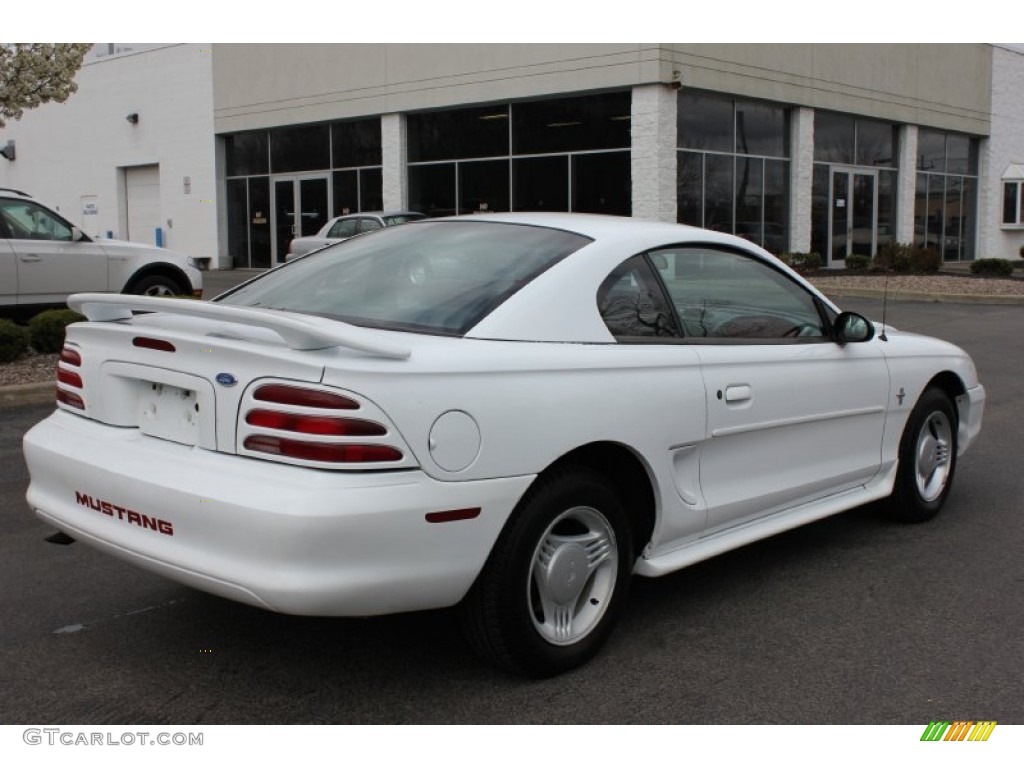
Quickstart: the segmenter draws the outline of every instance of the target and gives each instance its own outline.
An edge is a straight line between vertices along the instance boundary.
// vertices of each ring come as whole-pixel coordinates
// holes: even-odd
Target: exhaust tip
[[[48,537],[44,538],[46,542],[63,546],[66,546],[75,543],[76,540],[65,533],[61,531],[57,531],[57,532]]]

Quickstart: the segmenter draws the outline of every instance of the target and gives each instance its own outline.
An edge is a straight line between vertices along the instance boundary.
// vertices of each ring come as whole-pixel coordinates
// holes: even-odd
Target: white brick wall
[[[791,113],[791,165],[790,170],[791,206],[789,218],[789,251],[794,252],[809,252],[811,248],[812,181],[813,177],[814,145],[814,110],[809,108],[794,108]],[[823,260],[827,258],[827,254],[820,254]]]
[[[404,114],[386,114],[381,116],[383,206],[385,210],[404,210],[408,208],[407,167],[407,137],[406,118]]]
[[[904,125],[899,130],[899,170],[897,184],[897,216],[895,238],[898,243],[914,243],[914,218],[917,168],[918,127],[914,125]]]
[[[677,91],[663,84],[635,86],[632,91],[631,123],[632,139],[631,167],[632,179],[632,215],[637,218],[673,222],[677,219],[676,173],[677,163]]]
[[[993,82],[991,131],[990,138],[981,142],[979,162],[980,187],[979,194],[979,235],[978,258],[1020,258],[1019,250],[1024,243],[1024,229],[1003,228],[1002,223],[1002,176],[1011,163],[1024,164],[1024,54],[997,47],[993,49]]]

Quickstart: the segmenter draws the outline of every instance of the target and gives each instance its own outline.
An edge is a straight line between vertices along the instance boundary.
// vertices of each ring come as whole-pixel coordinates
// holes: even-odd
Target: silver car
[[[291,260],[312,251],[357,235],[394,225],[425,218],[423,213],[405,211],[377,211],[352,214],[336,217],[328,221],[316,235],[292,239],[285,260]]]

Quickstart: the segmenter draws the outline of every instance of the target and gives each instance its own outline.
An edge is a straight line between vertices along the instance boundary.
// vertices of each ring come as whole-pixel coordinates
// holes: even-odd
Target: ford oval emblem
[[[232,387],[238,383],[236,377],[229,373],[220,373],[216,375],[216,381],[221,385],[227,387]]]

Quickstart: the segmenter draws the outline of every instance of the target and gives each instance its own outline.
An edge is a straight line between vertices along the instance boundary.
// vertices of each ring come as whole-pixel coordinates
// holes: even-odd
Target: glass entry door
[[[831,171],[829,266],[843,267],[847,256],[853,254],[874,256],[877,245],[877,199],[878,195],[877,172],[865,170],[833,167]]]
[[[300,177],[276,177],[273,184],[274,202],[274,263],[284,262],[288,249],[288,245],[293,238],[314,235],[322,228],[329,218],[329,185],[327,176],[304,176]]]

